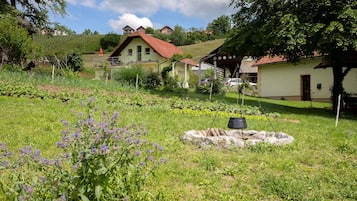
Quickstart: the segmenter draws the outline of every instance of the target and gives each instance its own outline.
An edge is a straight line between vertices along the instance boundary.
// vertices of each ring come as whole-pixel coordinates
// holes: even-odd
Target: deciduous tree
[[[21,28],[16,25],[16,19],[11,15],[0,15],[0,63],[7,62],[7,63],[20,65],[22,61],[26,60],[26,55],[30,53],[33,47],[33,44],[31,39],[28,35],[25,29]]]
[[[225,37],[227,33],[228,34],[231,29],[231,21],[229,17],[230,16],[223,15],[215,19],[210,23],[208,24],[207,29],[213,31],[213,34],[217,37]]]
[[[19,17],[26,21],[30,22],[33,26],[40,27],[45,26],[48,22],[48,12],[51,11],[55,14],[59,14],[62,15],[66,14],[65,10],[66,6],[66,0],[1,0],[0,3],[1,7],[8,8],[0,11],[8,13],[16,11]]]

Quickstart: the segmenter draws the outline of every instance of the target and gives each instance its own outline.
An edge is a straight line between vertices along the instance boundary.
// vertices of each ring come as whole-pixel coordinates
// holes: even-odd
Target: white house
[[[321,57],[317,57],[304,59],[296,65],[291,63],[287,63],[285,59],[281,57],[263,57],[254,64],[258,67],[258,95],[261,97],[265,97],[277,99],[298,100],[330,101],[332,92],[331,91],[333,84],[333,75],[332,68],[320,69],[313,68],[321,62]],[[353,68],[346,76],[343,83],[344,88],[347,93],[357,93],[357,69]]]

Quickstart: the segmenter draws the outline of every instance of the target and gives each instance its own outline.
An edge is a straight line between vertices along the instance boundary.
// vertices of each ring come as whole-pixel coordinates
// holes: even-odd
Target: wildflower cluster
[[[129,200],[145,200],[150,199],[151,194],[144,191],[143,187],[147,178],[165,159],[159,158],[164,149],[157,143],[151,143],[144,138],[147,134],[145,128],[134,124],[126,127],[119,127],[119,116],[118,112],[110,114],[105,111],[99,114],[93,103],[94,99],[90,99],[87,105],[87,113],[76,113],[78,120],[73,125],[66,121],[62,121],[65,127],[63,131],[61,140],[56,143],[56,147],[61,150],[59,155],[51,159],[41,157],[40,150],[33,150],[30,146],[20,149],[16,155],[7,148],[3,142],[0,148],[0,170],[4,173],[0,174],[0,188],[9,200],[15,200]]]

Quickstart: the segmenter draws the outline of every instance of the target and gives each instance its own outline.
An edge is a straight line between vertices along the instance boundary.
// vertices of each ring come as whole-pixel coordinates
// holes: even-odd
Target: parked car
[[[205,78],[201,79],[201,84],[204,85],[210,85],[212,80],[210,79],[212,78]]]
[[[225,78],[223,82],[225,86],[230,87],[238,86],[244,84],[242,83],[248,82],[249,86],[253,88],[256,88],[256,83],[245,81],[243,79],[239,78]]]
[[[223,82],[225,86],[230,87],[238,86],[239,85],[243,84],[243,80],[240,78],[225,78]]]

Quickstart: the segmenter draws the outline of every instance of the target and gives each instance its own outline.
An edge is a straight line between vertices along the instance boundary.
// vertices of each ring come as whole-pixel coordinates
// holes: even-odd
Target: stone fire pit
[[[210,128],[206,130],[190,130],[185,132],[182,138],[182,141],[192,143],[199,146],[207,146],[230,147],[243,147],[249,145],[254,145],[258,143],[268,143],[276,145],[283,145],[291,143],[295,140],[293,137],[282,132],[269,132],[265,131],[245,130],[225,130],[218,128]]]

